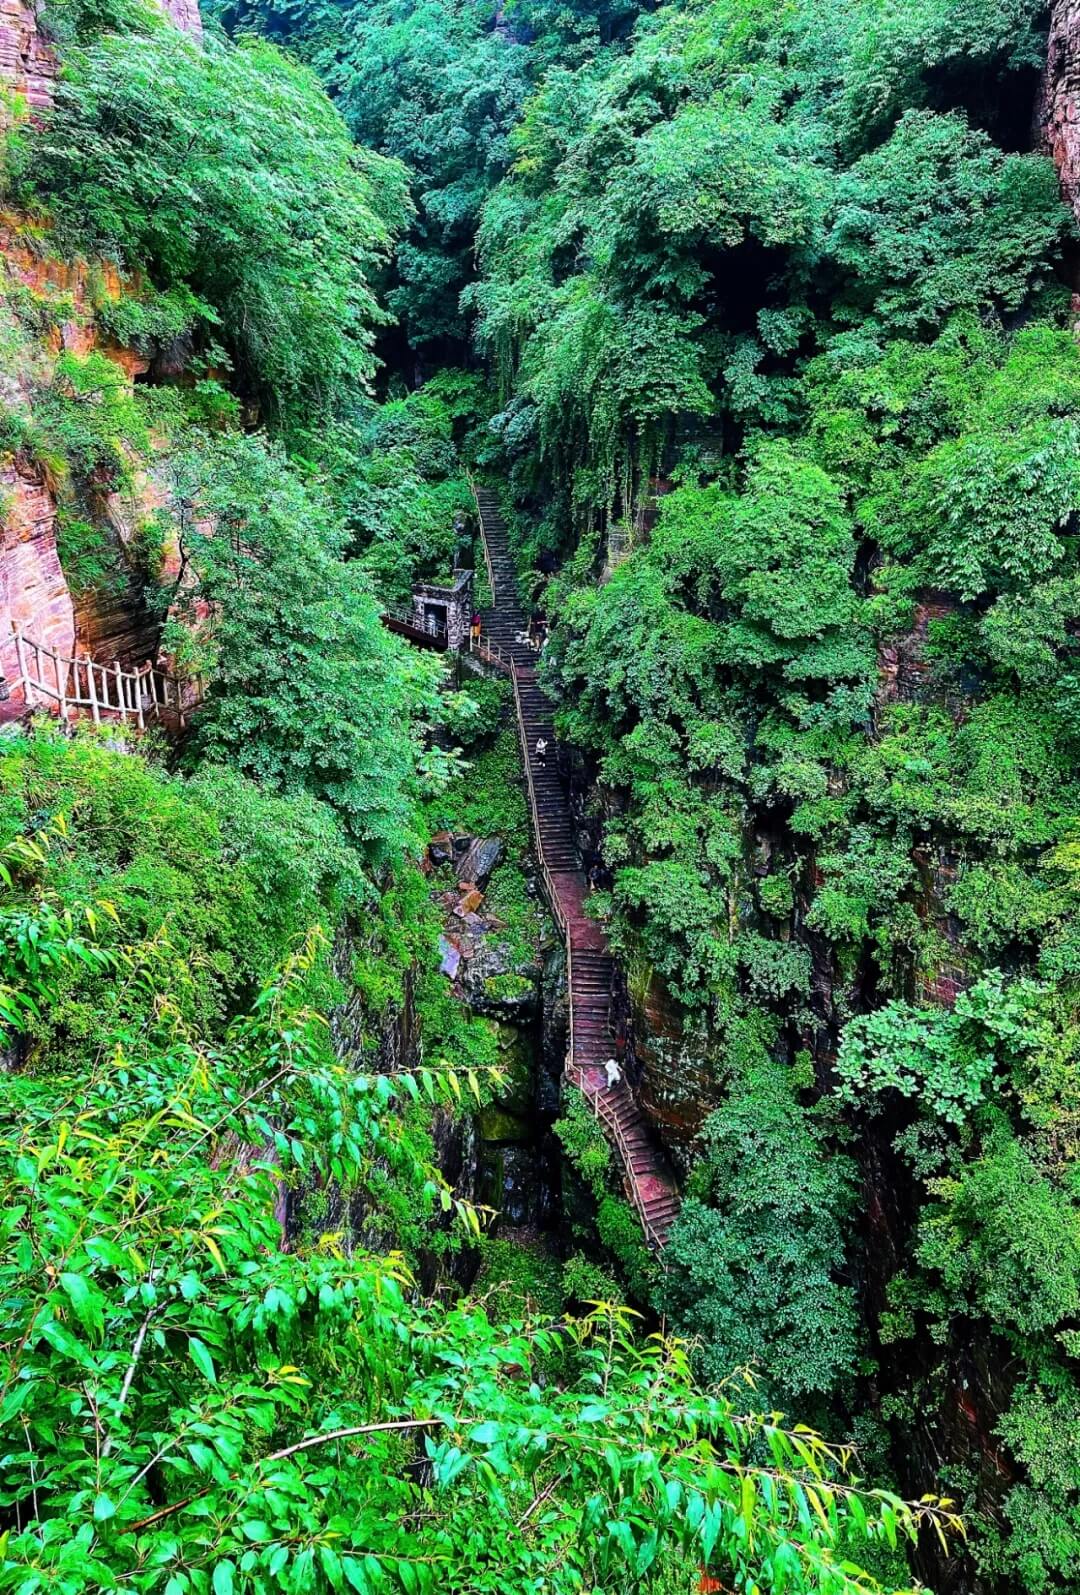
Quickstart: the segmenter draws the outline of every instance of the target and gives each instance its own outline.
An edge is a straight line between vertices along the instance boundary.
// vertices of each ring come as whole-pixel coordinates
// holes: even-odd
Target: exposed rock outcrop
[[[45,472],[20,457],[0,469],[3,521],[0,531],[0,670],[12,689],[11,709],[22,707],[13,625],[19,625],[37,641],[67,655],[87,650],[102,658],[133,663],[147,658],[156,645],[157,619],[146,610],[137,576],[114,587],[73,598],[60,562],[57,533],[57,502]],[[52,361],[63,352],[84,356],[99,346],[131,379],[147,370],[147,360],[136,351],[103,343],[95,323],[95,300],[115,297],[130,287],[108,263],[65,262],[42,255],[19,232],[17,223],[6,219],[0,231],[0,255],[11,287],[58,311],[28,358],[26,368],[4,373],[3,401],[12,409],[28,406],[32,384],[47,374]],[[0,89],[6,91],[0,110],[0,129],[15,115],[39,119],[51,106],[60,64],[33,0],[0,0]],[[155,507],[159,499],[150,483],[131,505],[110,501],[107,514],[122,552],[136,521]],[[162,0],[163,8],[179,28],[200,38],[203,30],[196,0]]]
[[[162,8],[180,30],[201,39],[203,31],[198,0],[161,0]]]
[[[909,630],[902,636],[882,645],[878,655],[879,683],[877,697],[878,705],[896,702],[923,702],[931,688],[931,661],[926,655],[931,623],[948,619],[959,612],[960,606],[949,594],[934,590],[925,590],[917,599]]]
[[[43,644],[69,656],[74,651],[75,617],[73,601],[60,563],[57,545],[56,505],[40,474],[13,464],[0,469],[0,489],[3,495],[3,524],[0,530],[0,669],[17,697],[15,685],[20,678],[14,629],[17,624]]]
[[[1050,27],[1046,64],[1041,82],[1035,117],[1036,140],[1053,158],[1058,168],[1063,196],[1080,217],[1080,0],[1055,0],[1050,9]]]
[[[0,0],[0,82],[16,97],[24,102],[32,118],[46,110],[52,103],[58,65],[56,54],[40,29],[36,6],[32,0]],[[7,106],[0,115],[6,120],[10,118],[11,112]]]

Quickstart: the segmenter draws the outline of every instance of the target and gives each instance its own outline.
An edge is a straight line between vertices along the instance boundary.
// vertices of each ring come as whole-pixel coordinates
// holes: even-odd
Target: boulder
[[[457,873],[460,885],[467,883],[479,886],[484,886],[501,858],[504,850],[502,840],[496,837],[475,839],[458,865]]]
[[[461,971],[461,991],[466,1001],[478,1013],[496,1014],[515,1019],[534,1011],[538,1001],[536,971],[515,968],[512,947],[504,941],[484,936],[478,939],[475,953],[467,968]]]
[[[448,863],[453,855],[453,841],[448,832],[443,831],[433,835],[429,843],[428,854],[433,864],[438,865]]]
[[[470,915],[476,914],[484,900],[484,894],[476,886],[466,882],[460,882],[463,894],[453,911],[465,920]]]
[[[441,959],[440,970],[451,979],[455,978],[459,969],[462,955],[461,949],[446,937],[439,937],[439,950]]]

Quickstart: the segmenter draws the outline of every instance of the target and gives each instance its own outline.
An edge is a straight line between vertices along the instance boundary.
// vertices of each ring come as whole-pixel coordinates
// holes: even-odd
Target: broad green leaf
[[[217,1383],[217,1375],[213,1360],[208,1349],[202,1341],[194,1336],[190,1336],[188,1343],[188,1349],[190,1357],[204,1377],[211,1383]]]

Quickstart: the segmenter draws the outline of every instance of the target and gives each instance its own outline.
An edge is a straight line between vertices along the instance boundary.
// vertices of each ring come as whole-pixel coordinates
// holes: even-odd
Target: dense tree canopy
[[[64,62],[53,112],[7,133],[6,197],[50,248],[118,263],[123,283],[94,302],[95,350],[65,346],[65,306],[5,295],[0,349],[18,370],[0,447],[55,492],[71,585],[113,593],[133,572],[180,668],[207,672],[212,690],[172,771],[90,741],[18,740],[0,759],[0,1015],[8,1048],[2,1407],[16,1440],[0,1459],[9,1588],[263,1589],[648,1591],[837,1592],[930,1583],[1003,1595],[1071,1595],[1080,1543],[1080,668],[1080,356],[1066,282],[1077,226],[1030,128],[1048,21],[1036,1],[516,0],[221,0],[200,45],[138,6],[53,3],[46,15]],[[599,912],[627,975],[628,1074],[661,1115],[685,1198],[661,1270],[644,1249],[607,1140],[572,1092],[554,1125],[564,1157],[561,1289],[472,1285],[460,1255],[498,1256],[476,1210],[438,1172],[452,1119],[496,1090],[499,1037],[446,996],[430,885],[409,860],[424,829],[503,824],[523,853],[524,811],[495,688],[465,696],[383,630],[379,606],[451,571],[473,472],[502,492],[524,598],[552,622],[541,675],[556,701]],[[906,1494],[958,1497],[971,1539],[920,1537],[894,1497],[850,1485],[852,1467]],[[384,1070],[377,1037],[415,1009],[414,1069]],[[149,480],[156,507],[119,551],[111,521]],[[537,914],[522,871],[499,912],[514,939]],[[351,1002],[363,1043],[346,1068],[334,1028]],[[134,391],[107,356],[120,345],[148,363]],[[837,1450],[766,1410],[776,1405],[842,1438]]]

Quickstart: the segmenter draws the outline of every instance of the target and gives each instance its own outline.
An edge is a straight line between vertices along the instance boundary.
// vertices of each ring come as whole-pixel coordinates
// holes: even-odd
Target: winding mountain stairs
[[[550,905],[566,937],[570,1004],[570,1042],[565,1071],[601,1122],[619,1160],[627,1193],[639,1215],[649,1248],[661,1252],[679,1204],[675,1182],[651,1136],[646,1118],[625,1080],[608,1089],[603,1064],[615,1052],[610,1009],[615,965],[602,927],[583,912],[587,886],[578,861],[569,806],[558,771],[551,704],[537,682],[534,654],[525,639],[527,622],[521,610],[504,521],[494,493],[478,487],[476,497],[493,601],[492,607],[481,611],[481,642],[476,652],[509,673],[513,684],[538,857]],[[543,762],[535,757],[537,739],[546,740],[550,756]]]

